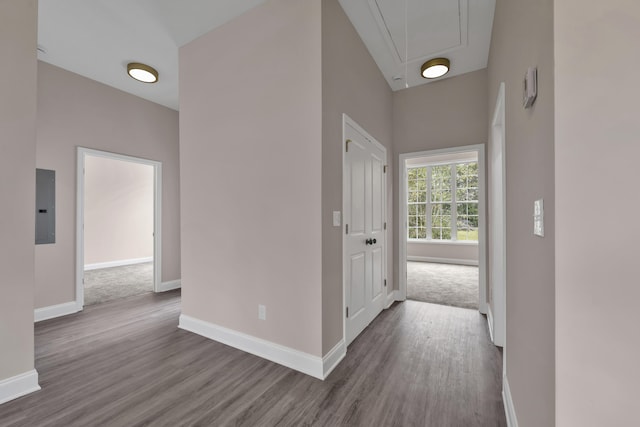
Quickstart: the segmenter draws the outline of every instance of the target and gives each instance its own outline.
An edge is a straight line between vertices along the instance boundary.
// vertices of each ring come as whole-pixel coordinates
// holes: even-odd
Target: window
[[[407,208],[408,238],[436,241],[467,241],[478,242],[478,162],[462,162],[456,163],[414,167],[409,167],[407,173]]]

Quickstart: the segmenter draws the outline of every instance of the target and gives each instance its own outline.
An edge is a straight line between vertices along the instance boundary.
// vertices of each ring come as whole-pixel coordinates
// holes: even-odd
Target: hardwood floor
[[[344,425],[353,426],[506,426],[501,396],[501,353],[489,341],[485,318],[476,311],[409,301],[398,303],[384,312],[350,345],[346,357],[326,381],[322,381],[177,328],[179,309],[179,290],[159,295],[147,294],[88,307],[81,313],[36,324],[36,365],[43,390],[0,406],[0,426],[210,426],[231,425],[254,426]]]

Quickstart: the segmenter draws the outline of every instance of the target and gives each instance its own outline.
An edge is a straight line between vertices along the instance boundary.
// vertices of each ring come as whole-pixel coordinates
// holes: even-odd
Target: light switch
[[[539,199],[534,202],[534,235],[541,236],[539,237],[544,237],[544,210],[543,199]]]
[[[336,227],[340,227],[341,225],[341,212],[339,211],[333,211],[333,226]]]

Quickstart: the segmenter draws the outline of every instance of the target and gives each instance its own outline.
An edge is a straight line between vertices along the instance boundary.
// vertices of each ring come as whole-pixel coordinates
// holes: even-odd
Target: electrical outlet
[[[260,304],[258,307],[258,316],[259,320],[266,320],[266,306]]]

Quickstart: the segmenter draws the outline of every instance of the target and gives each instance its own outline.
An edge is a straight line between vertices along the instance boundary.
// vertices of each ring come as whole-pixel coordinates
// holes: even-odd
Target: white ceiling
[[[38,59],[173,109],[178,110],[178,48],[265,1],[263,0],[39,0],[38,44],[45,49],[46,53],[38,52]],[[159,73],[159,81],[155,84],[146,84],[135,81],[126,74],[126,65],[130,62],[141,62],[156,68]]]
[[[38,59],[173,109],[178,110],[178,48],[265,1],[261,0],[39,0],[38,42],[45,52],[38,52]],[[447,78],[486,67],[492,25],[495,0],[339,0],[393,90],[405,89],[404,79],[394,81],[394,76],[404,78],[405,48],[408,52],[409,86],[415,86],[429,82],[419,76],[420,65],[429,57],[444,55],[451,59],[452,68]],[[132,79],[125,73],[128,62],[143,62],[159,70],[159,81],[155,84],[143,84]],[[408,43],[405,47],[405,27],[408,34]],[[405,3],[407,7],[407,26],[405,26]]]
[[[435,81],[422,78],[420,74],[421,65],[429,59],[436,57],[447,57],[451,63],[450,72],[443,79],[485,68],[487,64],[493,20],[495,0],[339,0],[343,8],[365,44],[392,89],[397,90],[406,88],[405,79],[405,65],[408,76],[407,85],[411,87]]]

